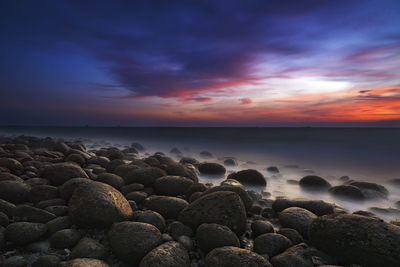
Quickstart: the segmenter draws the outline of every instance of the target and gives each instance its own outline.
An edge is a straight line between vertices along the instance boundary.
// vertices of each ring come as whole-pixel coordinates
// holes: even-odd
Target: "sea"
[[[351,212],[362,209],[367,210],[372,207],[390,207],[395,208],[395,202],[400,200],[400,187],[387,182],[391,179],[400,178],[400,128],[317,128],[311,127],[293,128],[235,127],[86,127],[1,126],[0,135],[21,135],[70,139],[79,139],[86,143],[88,147],[115,146],[122,148],[129,146],[135,142],[142,144],[147,149],[141,156],[145,156],[159,151],[163,152],[177,160],[183,156],[195,157],[200,161],[222,162],[227,158],[235,158],[239,164],[235,167],[226,168],[228,172],[251,168],[259,170],[268,179],[266,188],[255,187],[249,189],[269,192],[272,198],[286,196],[291,198],[300,197],[314,199],[321,199],[334,202]],[[374,182],[384,185],[390,192],[388,199],[384,199],[356,202],[336,198],[325,192],[308,192],[301,190],[299,186],[286,181],[291,180],[299,180],[304,176],[313,174],[323,177],[333,185],[343,184],[339,177],[348,176],[353,180],[358,180]],[[224,179],[200,175],[200,181],[218,184]],[[398,213],[384,212],[378,215],[387,220],[400,216]],[[204,159],[198,154],[202,151],[210,151],[215,157],[208,159]],[[278,175],[266,171],[269,166],[276,166],[280,171]],[[169,153],[173,148],[177,148],[182,153],[178,155]]]

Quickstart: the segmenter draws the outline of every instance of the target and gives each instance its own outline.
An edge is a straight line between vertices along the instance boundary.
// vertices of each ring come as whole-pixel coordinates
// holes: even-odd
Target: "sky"
[[[56,1],[2,0],[0,6],[0,125],[13,125],[188,126],[347,126],[400,127],[400,0],[262,0],[240,1],[233,0],[165,1]]]

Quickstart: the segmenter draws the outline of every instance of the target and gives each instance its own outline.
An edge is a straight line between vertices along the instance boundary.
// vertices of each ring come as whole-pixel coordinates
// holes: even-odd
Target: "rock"
[[[177,176],[182,176],[188,178],[194,182],[198,182],[198,179],[196,170],[192,165],[192,169],[187,166],[179,163],[173,162],[166,165],[165,165],[164,169],[167,173],[168,175]]]
[[[315,247],[337,258],[341,263],[348,264],[359,264],[365,266],[382,266],[393,267],[398,266],[400,259],[400,255],[399,251],[400,245],[400,227],[385,222],[377,218],[348,214],[341,214],[337,215],[330,215],[319,217],[311,223],[309,230],[309,236],[311,241]]]
[[[180,161],[178,161],[182,164],[192,164],[194,166],[198,166],[199,162],[199,161],[194,158],[186,157],[182,157]]]
[[[77,244],[81,237],[80,233],[76,230],[72,229],[65,229],[58,231],[52,235],[50,239],[51,245],[51,247],[58,249],[72,248],[73,247]]]
[[[392,224],[398,226],[400,226],[400,218],[396,218],[398,219],[393,219],[389,222]]]
[[[267,171],[271,173],[275,173],[273,174],[279,173],[279,169],[275,166],[271,166],[267,168]]]
[[[227,246],[239,247],[240,245],[239,239],[237,237],[228,227],[222,225],[216,224],[201,224],[196,231],[196,239],[201,250],[205,253],[207,253],[215,248]]]
[[[126,197],[127,200],[131,200],[135,201],[135,203],[139,204],[143,202],[143,200],[147,198],[148,196],[149,195],[145,192],[141,191],[135,191],[127,194]]]
[[[49,212],[57,216],[57,217],[61,216],[65,216],[68,215],[69,207],[64,205],[59,205],[55,206],[50,206],[45,208],[45,211]]]
[[[388,215],[399,216],[400,218],[400,209],[393,208],[389,207],[370,207],[369,210],[375,213],[377,213],[383,215]]]
[[[137,218],[136,217],[136,221],[146,223],[153,225],[158,228],[160,232],[164,232],[166,225],[164,218],[157,212],[149,210],[145,210],[147,211],[140,212]]]
[[[93,239],[87,237],[83,237],[85,238],[80,239],[78,243],[73,249],[70,255],[71,260],[72,259],[79,258],[91,258],[103,260],[108,256],[107,249],[100,243]]]
[[[279,197],[272,203],[272,207],[275,212],[280,212],[285,209],[291,207],[298,207],[306,209],[319,216],[330,214],[334,213],[334,205],[330,203],[320,200],[307,199],[301,198],[289,199],[285,197]]]
[[[169,224],[168,223],[167,229],[166,231],[174,238],[172,239],[178,240],[179,237],[183,235],[191,237],[192,235],[193,237],[193,230],[189,227],[185,225],[179,221],[174,221]]]
[[[109,267],[109,265],[105,262],[97,259],[83,258],[78,258],[73,260],[62,262],[57,266],[60,267]]]
[[[7,240],[14,243],[18,245],[25,245],[36,241],[42,237],[46,233],[47,229],[46,225],[40,223],[20,222],[16,222],[8,225],[6,228],[4,233]]]
[[[308,228],[310,224],[317,216],[313,213],[305,209],[296,207],[292,207],[284,210],[280,213],[279,217],[279,221],[283,227],[295,229],[297,231],[305,238],[309,237],[308,236]]]
[[[216,248],[207,254],[205,261],[207,267],[224,267],[241,266],[264,267],[272,267],[268,260],[260,255],[249,250],[235,247],[231,247],[227,246],[227,247]]]
[[[374,213],[367,211],[362,210],[358,210],[358,211],[353,212],[353,214],[358,215],[370,217],[377,217]]]
[[[46,223],[47,231],[47,236],[51,236],[56,232],[63,229],[67,229],[71,227],[72,223],[69,216],[66,216],[62,217],[58,217]]]
[[[56,218],[57,217],[53,214],[47,211],[27,205],[18,205],[16,209],[14,215],[14,221],[19,222],[24,221],[29,222],[46,223]]]
[[[122,177],[121,173],[116,171],[119,166],[125,165],[125,164],[124,160],[120,159],[115,159],[113,160],[108,162],[105,167],[107,172],[116,172],[114,173]],[[135,166],[134,165],[135,169],[139,167]]]
[[[140,191],[144,189],[144,186],[141,184],[133,183],[129,185],[126,185],[120,188],[120,191],[125,195],[126,195],[131,192],[138,191]]]
[[[203,174],[220,175],[221,175],[225,174],[226,170],[224,166],[220,164],[216,163],[209,162],[199,163],[198,168],[199,172]]]
[[[255,220],[251,225],[252,235],[254,239],[260,235],[268,233],[273,233],[274,231],[273,225],[269,222],[265,220]]]
[[[256,170],[252,169],[246,169],[248,170],[243,170],[236,172],[232,173],[228,175],[228,179],[234,179],[245,185],[251,185],[264,186],[268,185],[264,177],[261,173]]]
[[[107,227],[113,223],[128,220],[132,217],[132,210],[129,203],[123,195],[114,188],[106,184],[98,182],[92,182],[88,184],[80,186],[74,191],[69,203],[69,213],[73,221],[80,226]]]
[[[200,157],[207,158],[212,158],[214,157],[212,153],[208,151],[202,151],[199,153]]]
[[[296,230],[289,228],[280,228],[277,233],[286,236],[290,241],[291,239],[292,244],[295,245],[299,244],[304,242],[303,238]]]
[[[240,187],[245,190],[246,189],[245,186],[244,186],[238,181],[234,179],[225,179],[227,180],[223,180],[220,184],[222,186],[233,186]]]
[[[245,206],[246,211],[249,212],[253,204],[253,202],[248,193],[246,190],[239,186],[221,185],[223,186],[216,186],[209,189],[204,192],[203,195],[209,194],[214,192],[225,191],[229,191],[237,193],[240,197],[242,201]]]
[[[185,196],[186,200],[189,200],[192,195],[197,192],[203,192],[207,190],[207,186],[201,183],[194,183],[189,187],[185,193]]]
[[[288,249],[284,252],[272,258],[271,261],[274,267],[286,267],[290,266],[301,267],[311,267],[323,265],[337,264],[331,257],[320,251],[314,248],[310,247],[306,243],[301,243]]]
[[[3,232],[5,231],[5,229],[0,227],[0,251],[2,251],[6,246],[6,239]]]
[[[12,181],[23,182],[24,180],[17,176],[13,174],[6,172],[0,172],[0,181],[10,180]]]
[[[113,253],[120,259],[128,263],[133,264],[138,264],[145,255],[153,249],[162,243],[162,236],[159,230],[154,226],[146,223],[134,222],[122,222],[114,224],[108,234],[111,247]]]
[[[179,242],[186,250],[191,251],[193,250],[194,246],[194,244],[191,238],[187,236],[183,235],[182,235],[178,237],[177,242]]]
[[[142,152],[146,150],[144,146],[139,143],[135,143],[137,142],[133,143],[132,142],[131,147],[135,148],[139,151]]]
[[[200,225],[204,223],[215,223],[227,226],[240,237],[246,230],[247,219],[244,205],[239,196],[239,195],[234,192],[224,191],[207,194],[201,197],[193,202],[179,213],[179,220],[186,225],[190,226],[194,231]]]
[[[45,256],[41,256],[32,263],[32,267],[51,267],[58,266],[58,265],[61,261],[59,257],[55,255],[43,255]]]
[[[178,242],[171,241],[162,244],[151,251],[140,261],[139,267],[153,267],[166,266],[187,267],[191,266],[190,263],[190,259],[188,254],[185,248]]]
[[[80,154],[76,153],[71,153],[73,154],[69,154],[65,159],[65,162],[71,162],[76,164],[82,167],[86,164],[86,161],[84,157]]]
[[[125,184],[137,183],[142,184],[146,187],[152,187],[156,179],[163,176],[166,176],[167,174],[165,171],[159,168],[155,167],[147,167],[143,168],[140,168],[131,170],[128,174],[121,175],[125,182]]]
[[[7,227],[9,223],[9,219],[7,215],[4,213],[0,211],[0,226]]]
[[[28,185],[24,183],[10,180],[0,181],[0,199],[16,204],[22,203],[28,201],[30,195],[30,191],[31,187]]]
[[[273,233],[268,233],[258,236],[254,241],[254,251],[259,254],[266,254],[270,257],[272,257],[283,252],[290,247],[291,247],[292,243],[288,238],[282,235]]]
[[[340,186],[335,186],[330,189],[329,192],[331,194],[334,196],[346,199],[353,200],[363,200],[366,198],[365,197],[361,190],[357,187],[350,185],[338,185]]]
[[[10,170],[12,171],[10,172],[16,173],[19,171],[23,170],[23,166],[18,160],[11,158],[7,158],[4,157],[0,158],[0,167],[4,167]]]
[[[77,164],[65,162],[63,163],[57,163],[45,166],[40,170],[40,173],[41,177],[48,179],[51,183],[52,185],[59,186],[63,184],[67,181],[73,178],[88,178],[88,176],[84,170],[79,166]]]
[[[153,195],[155,196],[151,196],[144,200],[143,205],[148,209],[155,211],[159,213],[166,219],[173,219],[177,218],[179,213],[185,208],[188,206],[188,202],[182,199],[174,197],[164,196],[157,196]]]
[[[117,189],[120,189],[123,185],[124,187],[124,182],[123,178],[115,174],[109,173],[102,173],[98,175],[97,180],[99,182],[101,182],[109,185]]]
[[[173,196],[184,195],[185,193],[188,189],[194,183],[191,179],[180,176],[165,176],[158,178],[154,183],[154,189],[157,194],[162,195],[169,196]]]
[[[313,175],[309,175],[302,178],[299,182],[300,187],[304,189],[311,190],[325,190],[327,191],[331,186],[326,180],[321,177]]]
[[[388,190],[383,186],[378,184],[374,183],[359,181],[350,181],[349,184],[350,185],[354,186],[359,188],[367,199],[382,198],[386,198],[389,194]]]
[[[4,267],[25,267],[27,266],[27,262],[25,258],[23,256],[15,255],[17,256],[12,256],[4,260],[1,266]]]
[[[33,186],[30,191],[30,196],[29,198],[31,203],[36,203],[41,201],[53,199],[58,197],[58,188],[53,186],[47,185],[39,185],[37,186]]]
[[[65,182],[60,188],[59,186],[60,195],[63,199],[68,200],[70,199],[72,195],[76,188],[82,185],[88,184],[92,182],[92,180],[85,178],[73,178]]]
[[[233,167],[238,165],[237,161],[236,160],[232,158],[229,158],[224,160],[224,165],[227,166]]]

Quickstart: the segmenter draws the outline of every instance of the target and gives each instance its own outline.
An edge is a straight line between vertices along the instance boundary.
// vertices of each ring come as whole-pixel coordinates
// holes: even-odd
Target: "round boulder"
[[[77,244],[81,237],[80,233],[77,230],[73,229],[64,229],[59,231],[58,231],[52,235],[50,239],[51,247],[58,249],[72,248],[73,247]]]
[[[263,234],[257,237],[254,241],[254,251],[259,254],[266,254],[270,257],[272,257],[283,252],[284,251],[292,245],[292,242],[286,237],[282,235],[273,233],[266,233],[268,234]]]
[[[158,228],[160,232],[164,232],[166,226],[165,219],[157,212],[149,210],[144,211],[138,213],[140,214],[137,216],[136,221],[146,223],[153,225]]]
[[[205,195],[197,199],[179,213],[179,220],[183,223],[189,226],[194,230],[203,223],[214,223],[227,226],[239,236],[245,233],[247,225],[247,219],[244,205],[238,194],[230,191],[219,191],[221,192],[216,192]]]
[[[173,196],[184,195],[185,193],[188,189],[194,182],[190,179],[185,177],[179,176],[164,176],[157,179],[154,184],[154,188],[155,192],[159,195]]]
[[[79,166],[78,165],[73,163],[66,162],[64,163],[57,163],[44,166],[40,171],[40,176],[49,180],[52,184],[53,185],[58,186],[64,184],[64,183],[72,178],[82,177],[84,178],[88,178],[88,176],[84,170]]]
[[[148,253],[140,262],[139,267],[150,267],[169,266],[190,267],[190,259],[187,251],[180,243],[173,241],[169,241],[157,247]]]
[[[78,258],[73,260],[62,262],[60,262],[58,266],[61,267],[109,267],[109,265],[105,262],[97,259],[83,258]]]
[[[108,234],[109,239],[112,251],[118,258],[130,264],[138,264],[147,253],[162,243],[162,236],[159,230],[154,226],[146,223],[134,222],[122,222],[114,224]]]
[[[124,186],[124,180],[119,176],[115,174],[109,173],[102,173],[98,175],[97,180],[99,182],[101,182],[109,185],[117,189],[122,188],[120,187]]]
[[[235,247],[226,246],[226,247],[217,248],[208,253],[205,260],[206,267],[224,267],[241,266],[264,267],[272,267],[268,260],[256,253],[249,250]]]
[[[365,197],[361,190],[357,187],[350,185],[338,185],[340,186],[335,186],[330,189],[329,192],[331,194],[336,197],[352,200],[363,200],[366,198]]]
[[[313,175],[309,175],[302,178],[299,182],[300,187],[304,189],[311,190],[325,190],[327,191],[331,186],[326,180],[321,177]]]
[[[166,196],[158,196],[154,195],[149,197],[143,201],[143,205],[148,209],[155,211],[162,215],[165,219],[173,219],[177,218],[179,214],[182,210],[188,206],[188,202],[182,199],[174,197]]]
[[[310,224],[313,220],[317,218],[317,216],[313,213],[305,209],[296,207],[292,207],[284,210],[279,214],[279,221],[283,227],[291,228],[294,229],[300,233],[303,237],[307,238],[308,236],[308,228]]]
[[[220,164],[216,163],[209,162],[199,163],[198,168],[199,172],[203,174],[220,175],[221,175],[225,174],[226,170],[224,166]]]
[[[260,235],[268,233],[273,233],[274,231],[273,225],[269,222],[265,220],[255,220],[251,225],[252,234],[254,238],[258,237]]]
[[[0,181],[0,199],[16,204],[22,203],[28,201],[30,194],[31,187],[28,185],[24,183],[16,181],[10,180]]]
[[[89,258],[100,259],[104,259],[108,256],[107,250],[102,244],[95,240],[90,238],[85,237],[81,239],[78,243],[73,249],[70,255],[71,259],[80,258]]]
[[[267,186],[267,183],[265,179],[265,178],[261,173],[256,170],[252,169],[246,169],[248,170],[243,170],[229,174],[227,178],[230,179],[234,179],[245,185]]]
[[[14,243],[18,245],[24,245],[29,244],[39,239],[46,233],[47,229],[46,225],[40,223],[20,222],[16,222],[8,225],[6,228],[4,233],[7,240]]]
[[[107,227],[113,223],[128,220],[132,217],[132,210],[130,204],[122,194],[114,188],[106,184],[98,182],[92,182],[88,184],[80,186],[74,191],[69,203],[69,213],[73,221],[80,226]]]
[[[215,248],[227,246],[237,247],[241,246],[239,240],[235,234],[227,227],[222,225],[216,224],[201,224],[196,231],[196,239],[201,250],[205,253],[207,253]]]

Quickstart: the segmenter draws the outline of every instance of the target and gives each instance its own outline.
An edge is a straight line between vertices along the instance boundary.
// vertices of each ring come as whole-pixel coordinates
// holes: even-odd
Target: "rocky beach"
[[[94,266],[118,266],[222,267],[239,266],[296,267],[331,266],[400,267],[400,199],[396,194],[400,189],[400,179],[393,179],[380,183],[357,179],[344,175],[339,177],[321,176],[311,170],[296,171],[297,165],[275,166],[243,162],[233,157],[214,157],[215,151],[202,150],[195,154],[173,145],[166,151],[149,151],[144,144],[134,142],[128,145],[122,145],[79,139],[44,138],[24,136],[1,136],[0,142],[0,264],[5,267],[30,266],[36,267],[59,266],[89,267]],[[278,192],[279,188],[270,186],[281,183],[303,194],[292,194],[288,191]],[[372,203],[386,203],[383,207]],[[366,207],[358,211],[353,207]]]

